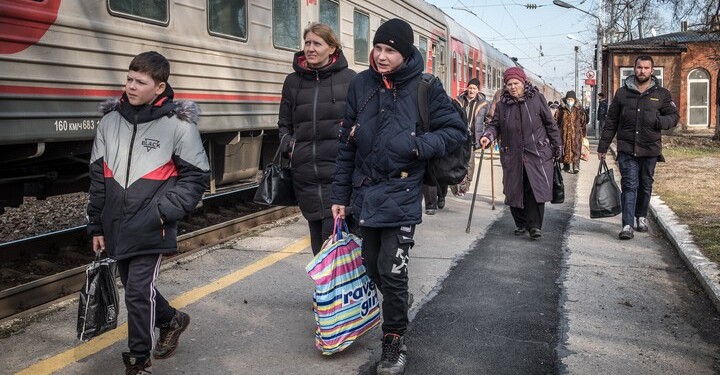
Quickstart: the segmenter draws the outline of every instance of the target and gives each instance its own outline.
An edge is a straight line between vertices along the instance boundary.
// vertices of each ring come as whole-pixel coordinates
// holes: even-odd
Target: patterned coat
[[[554,118],[561,132],[564,154],[562,162],[566,164],[579,164],[582,148],[582,139],[587,136],[587,124],[588,120],[584,110],[578,105],[569,108],[563,104],[554,114]]]

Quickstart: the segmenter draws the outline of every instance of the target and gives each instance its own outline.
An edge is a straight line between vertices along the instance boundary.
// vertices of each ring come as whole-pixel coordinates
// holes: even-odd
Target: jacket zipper
[[[128,153],[128,157],[127,164],[125,185],[123,191],[123,214],[126,214],[125,208],[127,207],[127,189],[129,185],[129,180],[131,164],[134,142],[137,130],[137,124],[138,118],[137,113],[134,115],[133,128]]]
[[[314,91],[313,108],[313,134],[312,149],[313,167],[315,174],[316,180],[319,181],[319,171],[317,165],[316,149],[317,143],[316,137],[317,125],[317,104],[319,93],[320,81],[319,77],[319,73],[320,72],[316,71],[315,87]],[[324,207],[322,192],[322,187],[318,182],[317,187],[317,192],[321,208]]]

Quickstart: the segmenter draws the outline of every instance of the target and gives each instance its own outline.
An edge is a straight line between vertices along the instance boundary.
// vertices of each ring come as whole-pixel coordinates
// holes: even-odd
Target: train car
[[[223,186],[256,179],[260,168],[277,149],[277,118],[282,84],[286,75],[291,72],[293,54],[302,46],[302,30],[311,22],[319,21],[331,25],[339,36],[351,68],[360,71],[368,68],[372,37],[381,23],[397,16],[409,22],[415,31],[416,44],[427,59],[427,71],[438,76],[452,95],[456,95],[472,76],[483,77],[483,92],[491,94],[502,85],[502,73],[513,61],[452,20],[436,7],[421,0],[354,1],[344,0],[116,0],[90,1],[57,0],[0,0],[0,148],[0,208],[19,206],[25,196],[43,197],[88,190],[87,166],[95,130],[99,120],[98,104],[107,99],[120,96],[130,60],[140,52],[155,50],[167,57],[171,64],[171,83],[177,100],[194,100],[202,110],[199,126],[212,169],[211,193]]]

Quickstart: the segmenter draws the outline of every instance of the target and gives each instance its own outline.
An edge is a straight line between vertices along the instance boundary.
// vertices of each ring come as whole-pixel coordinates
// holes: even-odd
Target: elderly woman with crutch
[[[505,87],[491,120],[486,124],[485,131],[480,140],[482,147],[486,148],[497,140],[500,150],[500,160],[503,172],[503,190],[505,197],[505,204],[509,206],[516,225],[514,235],[523,235],[528,232],[530,237],[536,239],[542,237],[542,227],[544,212],[544,203],[552,200],[553,168],[553,159],[559,159],[562,155],[562,144],[559,132],[546,100],[534,85],[528,81],[523,70],[517,66],[506,70],[503,76]]]

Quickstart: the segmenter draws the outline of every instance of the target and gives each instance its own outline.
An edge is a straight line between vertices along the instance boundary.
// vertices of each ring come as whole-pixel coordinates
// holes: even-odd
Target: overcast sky
[[[441,9],[462,25],[508,56],[517,57],[520,64],[552,84],[560,91],[574,90],[575,64],[574,45],[580,46],[579,61],[579,73],[582,85],[585,70],[589,68],[588,63],[594,61],[595,33],[597,20],[575,9],[565,9],[552,4],[552,0],[522,2],[518,0],[425,0]],[[597,0],[565,1],[584,10],[593,12],[597,5]],[[524,4],[537,4],[537,9],[527,9]],[[566,38],[566,34],[571,34],[581,41]],[[462,10],[452,8],[465,8],[474,13]]]

